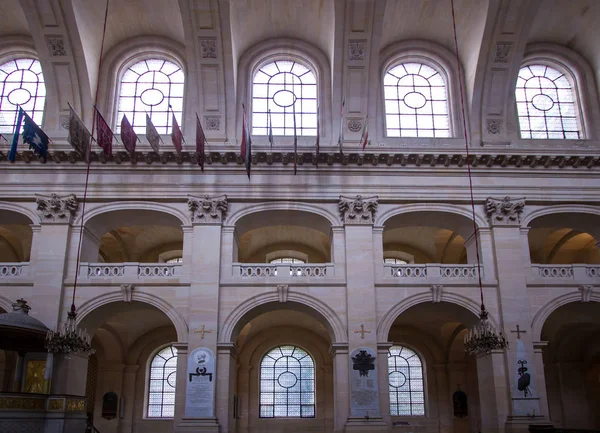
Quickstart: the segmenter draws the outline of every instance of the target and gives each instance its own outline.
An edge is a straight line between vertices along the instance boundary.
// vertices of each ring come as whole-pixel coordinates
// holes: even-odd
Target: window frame
[[[166,348],[170,347],[176,351],[176,355],[177,363],[180,362],[178,358],[179,354],[174,342],[166,344],[160,346],[156,349],[152,351],[148,357],[146,365],[145,376],[144,380],[145,386],[144,397],[143,414],[142,418],[145,420],[173,420],[175,416],[171,417],[155,417],[149,416],[150,396],[150,391],[151,371],[152,363],[155,358],[160,352]],[[177,392],[177,387],[175,387],[175,391],[174,395],[176,396]],[[175,374],[177,375],[177,365]]]
[[[428,416],[428,393],[426,371],[426,367],[423,355],[417,350],[410,345],[404,343],[394,342],[388,349],[388,356],[387,361],[388,369],[387,392],[390,409],[390,417],[408,418],[412,417],[417,418],[423,418]],[[394,347],[403,347],[413,352],[418,358],[420,362],[423,392],[423,415],[418,415],[412,414],[407,415],[393,414],[392,411],[391,395],[392,391],[390,389],[389,371],[390,365],[389,366],[390,350]]]
[[[272,346],[263,353],[259,360],[257,376],[258,384],[257,389],[258,387],[258,418],[261,420],[285,420],[289,419],[302,420],[309,420],[317,418],[317,365],[314,356],[306,349],[302,346],[294,343],[284,344],[286,343]],[[262,395],[262,377],[263,361],[270,352],[284,346],[291,346],[302,350],[305,352],[312,362],[313,376],[312,380],[313,384],[312,392],[314,401],[313,406],[314,408],[312,416],[278,416],[267,417],[261,415],[261,409],[262,403],[261,399]],[[286,406],[289,406],[289,402],[286,402]],[[302,406],[301,401],[298,406]],[[275,382],[277,379],[273,379]]]

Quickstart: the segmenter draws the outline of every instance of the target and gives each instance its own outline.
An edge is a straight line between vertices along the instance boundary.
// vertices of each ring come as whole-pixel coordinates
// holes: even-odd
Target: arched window
[[[391,68],[385,73],[384,82],[384,95],[386,130],[388,137],[448,137],[450,133],[447,90],[445,81],[439,71],[427,65],[420,63],[411,62],[399,64]]]
[[[158,59],[147,59],[139,62],[128,68],[121,78],[118,103],[118,109],[116,123],[116,129],[120,132],[120,123],[123,116],[125,114],[137,133],[145,134],[146,118],[146,112],[150,117],[159,134],[170,134],[172,127],[172,117],[169,106],[175,114],[178,124],[181,124],[183,106],[184,84],[184,74],[181,67],[169,61]]]
[[[310,355],[298,346],[285,345],[270,350],[262,359],[260,369],[260,418],[293,417],[310,418],[315,417],[315,390],[314,363]]]
[[[175,257],[170,259],[169,259],[165,262],[168,263],[182,263],[183,261],[182,257]]]
[[[402,259],[396,258],[384,258],[384,263],[386,264],[390,264],[403,265],[408,264],[408,261]]]
[[[168,346],[159,351],[151,360],[149,368],[149,380],[148,393],[147,418],[170,418],[174,417],[176,382],[177,356],[177,349],[172,346]]]
[[[27,58],[23,58],[9,61],[0,66],[0,133],[9,134],[13,134],[16,125],[19,105],[38,125],[42,125],[46,92],[43,74],[40,62],[38,60]]]
[[[389,348],[388,355],[389,389],[390,401],[391,416],[420,416],[425,415],[424,388],[423,368],[421,360],[417,354],[412,350],[404,346],[396,345]]]
[[[562,72],[545,65],[529,65],[520,69],[516,87],[516,99],[521,138],[528,139],[576,139],[581,138],[581,129],[577,113],[575,96],[571,82]]]
[[[315,136],[317,132],[317,82],[315,74],[307,67],[295,61],[289,61],[279,60],[263,66],[256,72],[253,78],[252,95],[252,135],[269,135],[269,118],[268,113],[270,109],[273,135],[290,136],[294,134],[294,111],[296,118],[296,135],[301,136]]]
[[[280,257],[282,258],[272,259],[269,263],[276,264],[304,264],[305,262],[304,260],[296,258],[290,257]]]

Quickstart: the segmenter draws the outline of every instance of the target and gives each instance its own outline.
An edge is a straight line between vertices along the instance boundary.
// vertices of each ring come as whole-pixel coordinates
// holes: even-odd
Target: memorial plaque
[[[376,354],[372,349],[366,348],[358,348],[351,353],[350,360],[351,402],[351,416],[362,417],[377,417],[380,415],[379,404],[378,381],[377,373]]]
[[[534,365],[530,360],[524,344],[521,339],[516,339],[516,355],[515,359],[516,365],[514,381],[513,398],[513,414],[521,416],[532,416],[540,414],[539,403],[539,397],[536,392],[534,377]]]
[[[207,348],[198,348],[189,353],[186,378],[186,394],[185,417],[193,418],[214,417],[214,393],[216,377],[215,372],[215,361],[213,351]]]

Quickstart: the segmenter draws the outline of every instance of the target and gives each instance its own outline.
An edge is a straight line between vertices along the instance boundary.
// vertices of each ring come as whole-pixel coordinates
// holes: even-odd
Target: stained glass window
[[[294,136],[294,110],[296,118],[296,132],[298,136],[316,136],[317,130],[317,82],[315,74],[307,67],[299,63],[291,61],[276,61],[260,68],[254,76],[252,92],[252,135],[268,135],[269,118],[268,113],[270,109],[273,135],[278,136]]]
[[[388,137],[448,137],[450,133],[448,110],[447,88],[444,79],[438,71],[424,64],[411,62],[398,65],[388,70],[384,78],[384,94],[386,129]]]
[[[19,106],[41,127],[43,119],[46,90],[41,65],[39,61],[34,59],[16,59],[5,63],[0,66],[0,133],[7,134],[13,134],[16,125]]]
[[[516,90],[516,99],[521,138],[528,139],[577,139],[581,137],[579,121],[577,115],[574,93],[571,83],[564,74],[548,66],[542,65],[530,65],[521,68],[518,76]]]
[[[173,346],[168,346],[157,353],[152,360],[150,365],[148,393],[148,406],[147,417],[152,418],[174,418],[176,381],[177,351]]]
[[[314,363],[310,355],[300,347],[285,345],[273,349],[267,353],[261,361],[260,374],[260,418],[292,417],[311,418],[315,417],[315,390]]]
[[[388,355],[389,391],[390,399],[390,408],[392,416],[425,416],[424,387],[423,370],[421,360],[417,354],[412,350],[404,346],[396,345],[389,348]]]
[[[150,116],[153,124],[159,134],[170,134],[172,127],[172,115],[169,111],[169,105],[175,114],[178,124],[181,125],[183,106],[184,84],[184,73],[178,65],[168,61],[156,59],[149,59],[137,63],[126,70],[121,80],[119,94],[117,118],[115,123],[117,132],[119,132],[122,117],[125,113],[137,134],[146,134],[146,113]]]

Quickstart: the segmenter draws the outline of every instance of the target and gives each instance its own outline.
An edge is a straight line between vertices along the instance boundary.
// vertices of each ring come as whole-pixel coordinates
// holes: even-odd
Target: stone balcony
[[[387,285],[411,284],[411,285],[450,284],[465,285],[478,284],[478,270],[477,265],[471,264],[464,265],[458,264],[441,264],[437,263],[417,264],[386,264],[383,264],[383,271],[381,276],[378,280],[378,284]],[[484,279],[483,267],[481,267],[482,279],[487,283],[494,283]]]
[[[232,263],[232,276],[222,278],[222,283],[245,284],[293,283],[320,284],[336,283],[334,284],[344,283],[344,278],[336,275],[334,263],[287,264],[255,263]]]
[[[33,277],[30,273],[30,267],[29,262],[15,262],[11,263],[0,263],[0,280],[3,285],[28,285],[33,284]]]
[[[600,265],[580,264],[552,265],[538,264],[531,264],[531,274],[528,280],[528,285],[569,285],[590,284],[595,285],[600,284]]]
[[[140,283],[147,284],[179,284],[183,274],[183,267],[181,263],[148,263],[127,262],[123,263],[80,263],[79,272],[79,282],[91,284],[97,283],[106,284]]]

